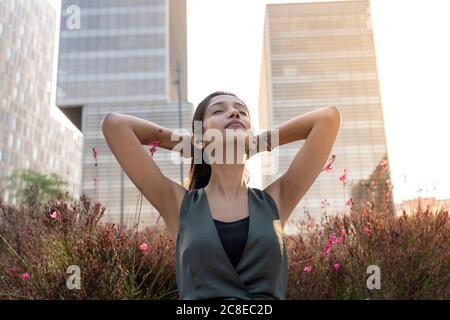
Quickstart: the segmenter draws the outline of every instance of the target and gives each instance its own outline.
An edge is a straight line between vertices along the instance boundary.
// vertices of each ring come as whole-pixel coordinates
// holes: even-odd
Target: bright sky
[[[446,167],[446,160],[450,158],[450,149],[443,144],[450,136],[448,131],[450,100],[450,20],[447,16],[450,11],[450,0],[371,0],[371,8],[381,93],[394,192],[394,203],[417,197],[419,188],[423,189],[420,196],[435,196],[439,199],[450,198],[450,171]],[[252,113],[254,127],[258,128],[257,108],[258,104],[265,3],[295,3],[308,1],[272,0],[187,0],[188,64],[188,98],[195,106],[210,93],[217,90],[227,90],[235,93],[246,102]],[[258,157],[254,157],[249,164],[249,170],[254,173],[250,185],[260,187],[260,177],[258,167]],[[57,0],[48,0],[56,7]],[[348,178],[351,179],[351,168],[348,168]]]

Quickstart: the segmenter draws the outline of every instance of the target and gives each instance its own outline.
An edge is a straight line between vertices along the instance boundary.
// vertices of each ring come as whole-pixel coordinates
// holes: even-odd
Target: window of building
[[[17,122],[16,117],[12,116],[11,121],[11,128],[12,130],[16,130],[16,128]]]
[[[14,137],[10,132],[9,137],[8,146],[11,147],[13,147],[14,141]]]
[[[32,156],[33,160],[37,160],[38,156],[38,151],[36,147],[33,147],[33,152]]]
[[[21,140],[19,137],[16,141],[16,150],[19,151],[21,150]]]

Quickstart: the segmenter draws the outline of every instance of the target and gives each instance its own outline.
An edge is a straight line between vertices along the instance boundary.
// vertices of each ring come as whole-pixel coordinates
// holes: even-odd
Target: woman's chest
[[[244,218],[249,216],[248,199],[235,199],[231,200],[223,199],[216,199],[212,198],[209,204],[212,218],[220,221],[227,222],[236,221]]]

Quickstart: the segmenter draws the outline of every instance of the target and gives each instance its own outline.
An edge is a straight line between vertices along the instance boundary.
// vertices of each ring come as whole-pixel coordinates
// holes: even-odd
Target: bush
[[[168,234],[155,228],[149,228],[141,232],[131,229],[122,229],[114,224],[106,224],[99,222],[106,209],[99,203],[92,204],[84,195],[77,201],[68,201],[68,193],[45,205],[42,213],[32,208],[17,208],[6,205],[0,198],[0,299],[178,299],[178,294],[176,286],[174,245]],[[450,271],[449,246],[450,223],[448,210],[435,211],[418,209],[414,214],[397,217],[362,207],[356,212],[332,216],[325,215],[318,225],[309,219],[299,224],[299,233],[293,236],[285,235],[289,261],[288,299],[450,299],[450,292],[448,287]],[[366,283],[369,276],[366,272],[369,265],[377,265],[381,272],[381,289],[368,290]],[[67,268],[74,265],[81,269],[81,289],[69,289],[67,283],[74,272]]]
[[[0,299],[172,299],[177,297],[174,262],[172,255],[174,250],[171,238],[155,229],[150,229],[140,232],[127,229],[122,230],[116,224],[101,224],[100,220],[105,210],[98,202],[93,205],[83,195],[78,203],[72,202],[70,206],[65,202],[64,196],[60,196],[57,200],[46,205],[45,212],[36,212],[28,207],[21,210],[5,205],[0,199],[0,232],[3,237],[0,241]],[[71,265],[79,266],[81,273],[81,290],[67,288],[67,279],[74,273],[66,273]]]
[[[323,217],[320,225],[309,221],[300,223],[301,233],[287,238],[287,245],[290,258],[289,273],[289,299],[450,299],[450,265],[449,252],[450,244],[450,223],[448,211],[440,210],[433,212],[428,208],[424,210],[419,208],[413,214],[396,217],[386,213],[377,213],[364,207],[358,212],[351,210],[349,214]],[[371,274],[366,271],[371,264],[380,267],[380,289],[368,289],[367,280]]]

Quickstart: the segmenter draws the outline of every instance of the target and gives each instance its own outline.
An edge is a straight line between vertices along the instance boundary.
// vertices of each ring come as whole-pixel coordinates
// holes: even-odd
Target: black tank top
[[[248,233],[249,221],[249,217],[247,217],[236,221],[228,222],[221,221],[213,219],[221,241],[224,248],[234,268],[236,268],[244,250],[246,244]]]

